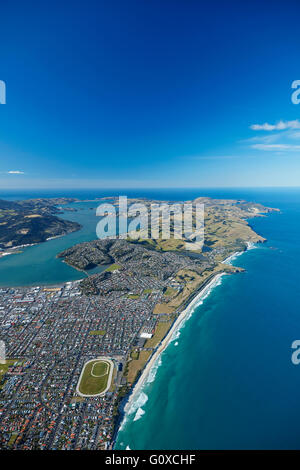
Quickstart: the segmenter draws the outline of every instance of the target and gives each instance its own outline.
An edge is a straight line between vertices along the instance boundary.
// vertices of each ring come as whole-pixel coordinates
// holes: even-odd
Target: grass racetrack
[[[91,361],[90,361],[85,364],[79,381],[78,390],[81,394],[91,396],[101,394],[107,388],[111,370],[111,365],[108,361],[100,359],[96,359]]]

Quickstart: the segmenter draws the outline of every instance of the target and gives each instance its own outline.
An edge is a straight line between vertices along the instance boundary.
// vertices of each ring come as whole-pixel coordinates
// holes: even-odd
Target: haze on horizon
[[[1,6],[0,54],[0,79],[6,83],[6,105],[0,104],[0,189],[112,188],[299,186],[300,168],[300,106],[292,103],[292,82],[300,78],[297,58],[300,46],[299,14],[300,6],[298,1],[263,3],[257,0],[241,2],[216,2],[172,0],[84,1],[72,2],[72,7],[56,0],[50,3],[18,0]]]

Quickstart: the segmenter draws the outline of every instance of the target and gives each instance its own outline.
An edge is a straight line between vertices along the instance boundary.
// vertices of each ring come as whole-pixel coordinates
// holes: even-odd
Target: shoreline
[[[206,295],[210,288],[222,278],[227,273],[221,272],[223,273],[218,273],[213,276],[206,285],[202,286],[197,294],[179,315],[164,338],[157,347],[142,371],[141,375],[128,396],[128,397],[123,409],[124,414],[121,422],[120,420],[116,434],[116,438],[125,415],[129,412],[131,406],[136,396],[140,391],[144,384],[152,368],[163,352],[172,341],[173,336],[181,327],[193,308],[197,306],[198,302]]]
[[[231,261],[235,260],[238,257],[243,254],[247,251],[257,248],[254,242],[247,242],[246,247],[243,251],[239,251],[235,252],[222,261],[223,264],[227,264],[231,265]]]
[[[54,236],[46,238],[46,240],[34,243],[28,244],[19,245],[9,248],[5,251],[0,252],[0,258],[6,256],[14,254],[22,253],[22,251],[17,251],[21,249],[39,245],[55,239],[59,238],[74,232],[67,232],[69,233]]]
[[[15,254],[21,253],[23,251],[17,251],[20,249],[29,247],[37,245],[39,243],[34,243],[30,244],[18,245],[11,248],[8,248],[7,251],[4,251],[0,252],[0,258],[6,256],[10,255]]]
[[[43,240],[36,242],[27,244],[17,245],[10,248],[8,248],[2,251],[0,251],[0,259],[3,257],[10,255],[22,253],[22,251],[18,251],[21,249],[39,245],[55,239],[63,237],[71,233],[81,230],[82,226],[79,229],[73,230],[66,233],[62,233],[58,235],[51,236]],[[66,219],[60,218],[62,219],[60,220],[68,220]],[[76,202],[81,202],[79,201],[73,201]],[[63,214],[65,213],[64,211]]]
[[[182,326],[187,319],[193,308],[197,306],[197,304],[207,293],[211,287],[220,280],[223,276],[229,274],[225,272],[221,272],[215,274],[209,282],[200,288],[199,292],[196,294],[176,319],[166,335],[158,345],[142,371],[140,376],[130,392],[124,399],[125,403],[122,408],[122,413],[118,420],[117,427],[114,433],[113,441],[111,444],[111,449],[114,449],[117,439],[118,434],[126,417],[129,413],[132,404],[137,395],[141,390],[145,383],[152,369],[164,351],[172,341],[173,336]],[[253,242],[247,242],[247,245],[243,251],[235,252],[221,262],[225,264],[230,264],[234,259],[247,251],[256,247]]]

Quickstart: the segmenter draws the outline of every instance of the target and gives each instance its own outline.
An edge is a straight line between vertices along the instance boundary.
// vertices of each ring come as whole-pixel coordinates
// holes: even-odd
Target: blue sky
[[[25,1],[6,2],[1,8],[0,51],[0,80],[6,81],[7,103],[0,106],[0,188],[190,187],[229,186],[298,186],[300,179],[300,105],[291,104],[292,82],[300,78],[299,56],[300,44],[299,1],[227,1],[173,0],[125,0],[97,1],[86,0],[69,2]]]

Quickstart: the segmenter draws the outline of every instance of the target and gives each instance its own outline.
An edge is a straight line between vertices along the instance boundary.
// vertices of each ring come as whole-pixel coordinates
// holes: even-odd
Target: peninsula
[[[81,243],[59,253],[58,257],[73,267],[84,271],[103,265],[105,270],[82,280],[49,287],[0,288],[0,340],[5,341],[7,356],[6,363],[0,366],[0,446],[5,449],[112,449],[124,405],[127,411],[157,358],[165,348],[176,330],[201,298],[221,275],[244,271],[223,262],[230,256],[247,249],[248,244],[264,242],[264,238],[252,229],[248,221],[251,217],[261,217],[275,210],[244,201],[199,198],[205,205],[205,242],[201,252],[186,252],[181,240],[168,239],[114,240],[107,239]],[[27,214],[37,214],[43,217],[55,217],[53,203],[41,202],[22,210]],[[7,208],[1,210],[19,210],[19,205]],[[154,201],[147,200],[146,205]]]
[[[43,242],[50,238],[63,235],[81,229],[80,224],[59,218],[56,214],[63,213],[57,206],[76,201],[76,199],[70,198],[52,198],[50,199],[32,199],[17,201],[0,200],[0,255],[8,252],[14,248]]]

